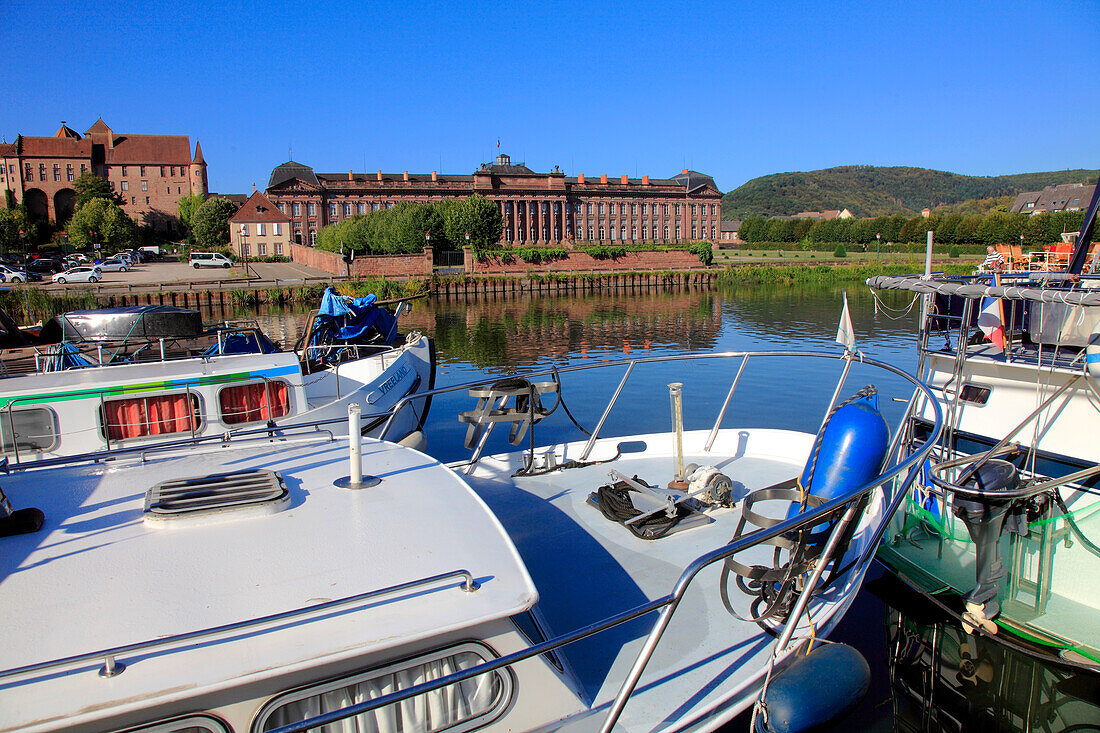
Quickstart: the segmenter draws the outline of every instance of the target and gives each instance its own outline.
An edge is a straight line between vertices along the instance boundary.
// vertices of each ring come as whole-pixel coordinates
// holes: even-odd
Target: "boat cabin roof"
[[[0,649],[0,730],[38,726],[92,724],[103,715],[144,708],[317,664],[377,652],[525,611],[537,601],[535,588],[512,543],[493,514],[454,472],[418,451],[364,438],[363,471],[381,478],[379,485],[354,491],[333,485],[349,472],[347,440],[324,437],[256,442],[235,448],[182,449],[160,457],[21,472],[0,478],[0,485],[16,508],[40,507],[46,524],[37,533],[0,538],[0,606],[5,609],[6,631]],[[4,672],[28,665],[250,620],[445,574],[467,568],[481,586],[476,592],[463,592],[461,578],[451,577],[320,613],[120,655],[126,671],[107,680],[99,675],[102,658],[13,675]],[[182,502],[147,497],[147,490],[167,480],[244,471],[275,471],[274,492],[286,494],[263,511],[170,512]],[[151,519],[148,504],[164,513]]]

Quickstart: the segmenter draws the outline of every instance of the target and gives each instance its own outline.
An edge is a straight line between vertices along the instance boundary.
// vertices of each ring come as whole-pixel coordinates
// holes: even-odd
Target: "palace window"
[[[622,240],[626,240],[626,226],[622,226],[620,229],[620,239]]]
[[[142,181],[141,184],[141,190],[144,191],[148,191],[148,182],[146,181]]]
[[[363,202],[357,202],[357,213],[361,215],[366,214],[366,204]]]
[[[716,205],[712,204],[710,206],[710,212],[711,216],[717,215],[716,214]]]
[[[631,240],[636,240],[637,238],[637,227],[632,225],[631,230]]]
[[[693,217],[697,215],[697,205],[695,204],[691,204],[691,213]]]
[[[641,237],[644,242],[647,238],[647,229],[644,225],[641,229]]]
[[[681,237],[681,229],[679,225],[677,225],[675,229],[675,237],[676,241],[680,241]]]
[[[587,239],[592,241],[593,237],[593,227],[588,225],[587,230]]]
[[[599,203],[599,213],[600,215],[604,215],[605,211],[605,206],[603,203]],[[602,235],[601,238],[602,240]]]
[[[632,216],[637,214],[637,204],[633,202],[630,206]]]
[[[682,215],[681,214],[681,204],[676,204],[675,207],[675,214],[678,216]]]
[[[309,232],[309,238],[311,246],[315,246],[316,242],[316,237],[317,235],[316,230],[312,229]]]
[[[652,228],[652,238],[654,241],[658,240],[658,228],[656,224]],[[667,232],[666,235],[667,237]]]
[[[696,226],[692,226],[691,231],[691,236],[692,240],[697,239],[697,228]]]
[[[128,181],[122,181],[121,184],[121,190],[124,191],[128,191]]]
[[[296,202],[292,202],[292,215],[296,217],[301,216],[301,210],[300,203]]]
[[[352,203],[344,203],[343,208],[343,216],[348,217],[352,215]]]
[[[604,228],[605,227],[601,226],[598,229],[598,237],[601,242],[604,238]]]
[[[616,238],[616,229],[613,225],[609,230],[610,238],[611,241],[614,241]]]
[[[587,203],[589,204],[586,204],[587,210],[587,214],[589,215],[593,214],[593,206],[591,203]]]
[[[627,211],[627,207],[625,203],[621,203],[619,207],[620,213],[621,214],[625,215]]]
[[[663,213],[666,217],[669,213],[669,204],[664,204],[663,207]]]
[[[504,205],[504,213],[507,214],[511,214],[512,212],[512,203],[510,202],[505,202]]]
[[[532,226],[530,230],[531,240],[532,241],[536,241],[537,239],[537,230],[535,226]]]
[[[665,225],[664,230],[664,239],[667,241],[669,238],[669,227]]]
[[[715,238],[715,234],[716,228],[713,226],[711,226],[711,235],[710,233],[711,239],[714,239]]]
[[[329,216],[334,219],[337,215],[337,204],[334,202],[329,202]]]
[[[315,202],[307,202],[307,215],[311,217],[315,216]]]

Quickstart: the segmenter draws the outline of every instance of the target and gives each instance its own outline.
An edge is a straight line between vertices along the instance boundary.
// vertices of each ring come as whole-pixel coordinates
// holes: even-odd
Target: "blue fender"
[[[868,663],[858,651],[844,644],[821,644],[804,657],[800,655],[787,667],[774,676],[768,686],[765,699],[767,710],[767,726],[763,725],[762,715],[756,717],[756,729],[770,733],[798,733],[809,730],[840,718],[860,702],[869,688],[870,672]]]

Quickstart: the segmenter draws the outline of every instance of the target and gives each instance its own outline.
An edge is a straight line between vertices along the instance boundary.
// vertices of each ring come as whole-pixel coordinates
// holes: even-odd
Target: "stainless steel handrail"
[[[670,594],[630,609],[574,631],[464,670],[367,701],[270,730],[268,733],[300,733],[406,700],[552,651],[658,610],[671,608],[664,623],[655,624],[632,669],[631,676],[636,684],[678,605],[691,583],[704,568],[780,535],[819,523],[823,518],[857,502],[876,488],[892,482],[906,467],[918,471],[927,453],[933,446],[930,441],[919,451],[855,491],[827,502],[815,509],[785,520],[770,528],[757,530],[696,558],[682,573]],[[627,700],[634,690],[625,683],[615,700]],[[613,708],[604,724],[604,730],[611,730],[618,717]],[[942,429],[942,415],[937,406],[933,434]],[[909,376],[891,367],[890,371],[895,371],[917,384],[919,389],[926,390],[924,386]],[[885,528],[890,516],[884,514],[878,526]],[[825,558],[820,564],[823,568],[828,563]]]
[[[465,569],[460,569],[346,597],[252,619],[110,648],[4,670],[0,670],[0,680],[94,660],[104,659],[107,668],[115,667],[120,669],[124,666],[114,660],[120,655],[130,655],[180,643],[213,637],[225,633],[242,630],[337,608],[453,578],[461,578],[463,582],[459,587],[465,592],[476,592],[480,587],[471,572]]]
[[[871,553],[880,540],[900,497],[904,496],[910,483],[915,479],[944,426],[942,410],[928,386],[895,366],[863,358],[863,363],[886,370],[906,379],[929,400],[935,417],[929,440],[915,453],[908,456],[867,484],[844,496],[828,501],[816,509],[785,520],[769,529],[760,529],[698,557],[684,570],[670,594],[575,631],[453,674],[364,702],[274,729],[267,733],[300,733],[380,708],[496,670],[559,648],[657,610],[661,612],[613,703],[601,728],[602,733],[611,731],[632,694],[673,615],[691,583],[704,568],[779,535],[819,523],[821,519],[847,507],[845,516],[831,534],[825,552],[800,600],[800,610],[808,603],[810,591],[818,581],[835,548],[841,523],[853,520],[856,503],[876,488],[888,485],[906,471],[906,479],[900,484],[895,484],[895,497],[873,531],[867,550],[860,557],[857,569],[869,562]],[[733,356],[748,356],[748,352],[731,352],[723,354],[691,355],[608,362],[567,369],[573,371],[630,363]],[[822,356],[843,359],[845,355],[807,354],[796,352],[754,352],[753,356]],[[802,613],[792,614],[782,635],[783,644],[788,643]],[[475,383],[431,390],[429,394],[454,391],[491,383],[497,380],[483,380]],[[528,377],[566,371],[561,369],[522,375]],[[399,401],[394,410],[399,409],[404,401]]]

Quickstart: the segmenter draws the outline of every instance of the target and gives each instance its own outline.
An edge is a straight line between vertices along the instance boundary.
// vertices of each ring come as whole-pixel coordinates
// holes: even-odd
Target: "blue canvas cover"
[[[387,310],[375,305],[377,298],[374,293],[362,298],[348,298],[340,295],[330,286],[324,293],[315,324],[315,332],[311,345],[336,342],[381,343],[389,343],[396,334],[396,318]]]
[[[75,369],[96,366],[93,362],[81,354],[75,345],[68,343],[61,343],[48,349],[48,354],[43,363],[42,371],[47,372],[61,371],[69,369]]]
[[[258,331],[244,331],[230,334],[211,346],[201,355],[208,356],[250,354],[268,354],[278,352],[279,348],[263,334]]]

